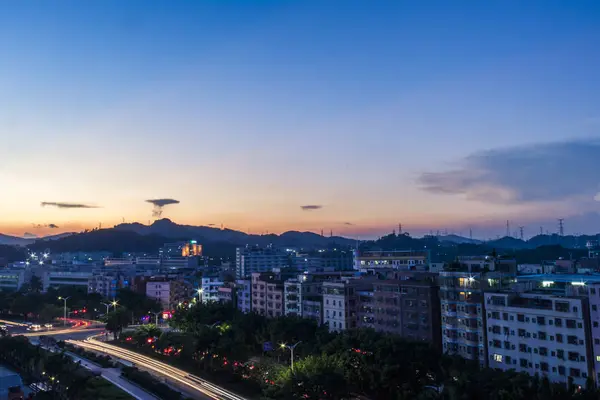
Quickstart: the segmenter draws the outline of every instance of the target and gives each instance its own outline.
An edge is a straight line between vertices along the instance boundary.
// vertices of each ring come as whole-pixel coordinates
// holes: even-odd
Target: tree
[[[63,308],[50,304],[44,304],[42,308],[39,313],[39,318],[40,322],[50,322],[59,317],[63,316]]]
[[[151,339],[160,337],[162,332],[156,325],[152,324],[147,324],[149,325],[144,325],[136,329],[132,336],[138,345],[142,345],[146,344],[148,339]]]
[[[126,308],[121,306],[106,315],[106,330],[113,333],[114,340],[117,340],[121,333],[124,328],[128,326],[129,320],[129,313]]]

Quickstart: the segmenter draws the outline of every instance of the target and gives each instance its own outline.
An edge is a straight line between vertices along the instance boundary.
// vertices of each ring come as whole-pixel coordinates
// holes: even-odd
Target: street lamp
[[[301,343],[301,341],[298,342],[292,345],[288,345],[284,343],[283,343],[279,346],[283,349],[284,348],[288,348],[291,352],[291,369],[293,372],[294,366],[294,349],[295,349],[297,345]]]
[[[200,288],[198,290],[197,288],[198,298],[198,302],[201,303],[201,295],[203,294],[203,290],[204,289]]]
[[[157,312],[149,311],[147,312],[150,314],[155,315],[155,325],[159,327],[158,320],[159,315],[163,312],[159,311]]]
[[[111,305],[110,303],[106,303],[102,302],[101,304],[106,306],[106,314],[108,314],[109,310],[109,309]]]
[[[65,327],[66,325],[67,317],[67,313],[66,309],[67,301],[70,297],[65,297],[59,296],[58,299],[64,301],[64,319],[63,321]]]

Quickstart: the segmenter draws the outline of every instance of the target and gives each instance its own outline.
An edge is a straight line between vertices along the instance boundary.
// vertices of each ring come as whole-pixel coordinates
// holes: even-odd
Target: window
[[[564,375],[566,370],[564,366],[560,366],[559,365],[558,370],[559,375],[565,376]]]
[[[594,288],[590,288],[590,293],[594,295],[596,294],[596,289]]]
[[[538,339],[541,340],[547,340],[547,336],[546,332],[540,332],[542,331],[538,332]]]
[[[528,360],[526,359],[520,359],[520,366],[524,368],[526,368],[528,365]]]
[[[600,362],[600,356],[596,356],[596,362]]]
[[[542,356],[547,356],[548,354],[548,349],[544,347],[540,347],[539,350],[539,355]]]
[[[572,377],[580,377],[581,375],[581,371],[578,369],[574,368],[570,368],[570,373],[568,374]]]
[[[579,341],[577,337],[578,336],[570,335],[567,338],[567,342],[570,344],[576,345],[579,344]]]
[[[521,352],[525,352],[523,353],[527,352],[527,346],[528,345],[520,343],[522,344],[519,344],[519,351]]]
[[[595,340],[594,338],[594,344],[596,345],[600,345],[600,339],[596,338]]]
[[[524,322],[525,320],[525,318],[523,314],[517,314],[517,320],[520,322]]]
[[[526,332],[525,329],[519,329],[518,332],[518,336],[520,337],[524,337],[526,336]]]
[[[567,319],[566,322],[566,327],[572,329],[576,328],[577,325],[575,320],[569,319]]]
[[[538,325],[546,325],[546,322],[544,317],[537,317],[537,321]]]
[[[503,320],[508,321],[508,313],[503,313]]]
[[[556,340],[558,343],[562,343],[563,341],[563,335],[561,334],[556,334]]]
[[[597,328],[599,327],[599,323],[596,321],[594,321],[593,324],[594,327]]]
[[[549,368],[548,363],[543,362],[541,363],[540,364],[540,369],[544,372],[548,372],[549,370]]]
[[[565,360],[564,359],[564,350],[559,350],[561,349],[557,350],[557,356],[556,356],[557,358]]]
[[[569,361],[579,361],[579,353],[575,352],[568,352],[568,357]]]
[[[575,307],[573,307],[573,312],[578,312],[578,307],[573,306]]]
[[[593,311],[597,311],[597,305],[592,305],[592,309]]]
[[[555,318],[554,323],[556,327],[562,327],[562,319],[560,318]]]
[[[500,354],[494,354],[493,356],[493,360],[496,362],[501,363],[503,362],[503,356]]]

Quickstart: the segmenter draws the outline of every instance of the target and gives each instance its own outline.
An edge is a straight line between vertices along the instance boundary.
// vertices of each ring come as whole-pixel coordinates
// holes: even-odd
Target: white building
[[[369,272],[384,268],[387,269],[412,270],[427,270],[430,260],[430,256],[429,251],[424,250],[414,251],[409,250],[407,251],[365,251],[358,253],[354,256],[355,264],[354,269]]]
[[[584,386],[588,377],[593,377],[592,349],[588,313],[588,302],[586,298],[558,296],[536,293],[490,292],[485,294],[487,333],[487,344],[490,367],[506,370],[513,369],[533,375],[547,376],[550,381],[568,383],[569,376],[575,384]]]
[[[285,315],[294,316],[306,317],[305,313],[304,306],[310,304],[311,310],[310,317],[316,319],[315,310],[322,311],[322,307],[316,307],[315,302],[322,303],[322,280],[317,280],[313,274],[304,273],[297,276],[297,278],[291,279],[284,282],[284,311]],[[318,323],[322,322],[320,317]]]
[[[89,290],[89,284],[90,280],[94,275],[90,272],[76,272],[54,271],[46,271],[43,275],[43,290],[44,292],[51,288],[57,288],[67,286],[81,287],[87,291]]]
[[[26,271],[23,269],[2,269],[0,272],[0,291],[18,291],[22,286],[25,282],[26,276]]]
[[[596,282],[588,286],[589,292],[589,305],[590,309],[589,313],[590,317],[591,334],[593,341],[592,345],[593,353],[594,370],[596,371],[596,375],[595,379],[597,383],[600,383],[600,283]]]
[[[277,249],[270,247],[263,248],[255,247],[241,247],[236,249],[236,278],[240,279],[248,277],[253,273],[258,272],[271,272],[275,268],[284,268],[290,265],[290,253],[283,250]]]
[[[214,302],[219,302],[219,288],[223,286],[224,284],[223,280],[217,276],[203,276],[201,284],[202,291],[201,295],[202,303],[204,304]]]
[[[323,324],[327,325],[330,331],[341,331],[356,328],[357,322],[357,291],[367,286],[359,280],[351,279],[343,279],[336,281],[331,281],[323,282],[322,288],[323,308]]]
[[[104,298],[114,299],[116,298],[120,280],[118,276],[112,275],[93,275],[89,280],[88,293],[97,293],[101,294]]]
[[[238,279],[235,283],[236,285],[237,309],[245,313],[249,313],[252,309],[251,286],[252,285],[251,280]]]
[[[170,310],[174,309],[179,303],[190,300],[190,290],[187,284],[179,280],[163,280],[161,281],[148,281],[146,284],[146,296],[155,299],[161,303],[163,307],[163,309]]]

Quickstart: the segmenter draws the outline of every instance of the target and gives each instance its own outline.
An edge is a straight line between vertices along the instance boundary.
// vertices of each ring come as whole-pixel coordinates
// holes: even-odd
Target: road
[[[203,379],[149,357],[112,345],[101,342],[91,337],[83,341],[69,340],[65,342],[90,350],[103,353],[135,364],[137,367],[149,370],[172,381],[183,385],[192,389],[199,399],[224,400],[247,400],[247,399],[211,383]]]

